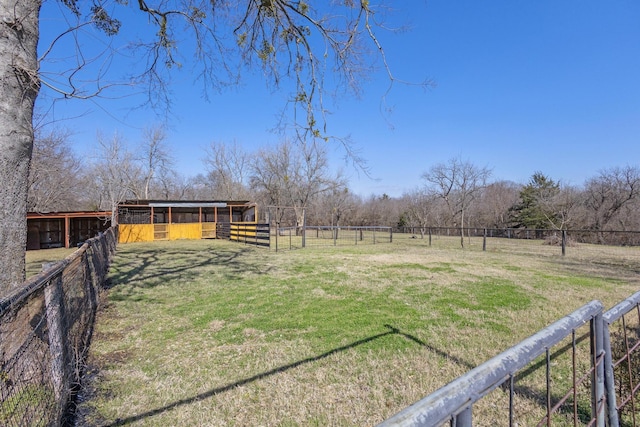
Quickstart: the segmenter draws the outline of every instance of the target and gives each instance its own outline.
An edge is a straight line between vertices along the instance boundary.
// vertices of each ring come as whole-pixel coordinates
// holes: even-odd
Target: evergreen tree
[[[535,172],[532,176],[528,184],[520,191],[519,202],[510,209],[510,215],[513,228],[546,229],[556,223],[557,215],[550,207],[549,201],[554,197],[558,195],[560,191],[560,184],[551,179],[540,172]]]

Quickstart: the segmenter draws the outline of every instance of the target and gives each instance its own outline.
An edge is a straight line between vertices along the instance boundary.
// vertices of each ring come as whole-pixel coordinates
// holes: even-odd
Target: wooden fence
[[[230,240],[241,242],[247,244],[252,244],[258,246],[263,246],[270,247],[270,229],[269,224],[234,223],[230,223]]]

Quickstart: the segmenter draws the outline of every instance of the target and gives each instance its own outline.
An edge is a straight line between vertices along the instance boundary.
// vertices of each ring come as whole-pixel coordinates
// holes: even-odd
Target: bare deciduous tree
[[[316,225],[329,225],[338,227],[342,225],[349,225],[351,220],[351,216],[355,207],[359,204],[359,200],[355,198],[354,194],[349,191],[346,186],[341,188],[335,188],[322,195],[315,202],[316,210],[320,213],[319,217],[316,221]]]
[[[230,144],[212,142],[206,151],[204,161],[213,185],[213,192],[216,198],[224,200],[242,200],[248,197],[248,189],[246,185],[248,180],[252,160],[252,156],[244,150],[235,141]]]
[[[509,209],[519,201],[519,194],[522,186],[513,182],[507,181],[498,181],[488,184],[482,191],[474,207],[476,224],[482,227],[506,228],[510,226],[511,219],[509,216]]]
[[[624,167],[618,167],[601,171],[598,176],[587,181],[585,188],[586,198],[585,203],[591,213],[591,221],[590,228],[600,231],[605,229],[622,210],[626,206],[632,203],[639,198],[640,192],[640,168],[629,166]]]
[[[65,211],[82,208],[80,174],[81,176],[81,162],[71,149],[68,143],[69,132],[55,129],[45,134],[37,131],[35,140],[29,179],[28,206],[29,211],[42,212]]]
[[[491,174],[491,170],[485,167],[480,168],[467,161],[463,161],[458,158],[452,158],[446,163],[436,164],[421,176],[427,183],[429,189],[445,201],[453,218],[459,217],[459,224],[461,239],[461,246],[464,247],[464,237],[465,215],[470,206],[483,188]]]
[[[173,163],[172,158],[166,143],[166,133],[165,128],[161,125],[156,125],[145,128],[143,134],[143,138],[138,151],[142,154],[139,160],[142,164],[143,194],[143,199],[149,199],[152,182],[157,176],[167,176],[170,172]]]
[[[431,192],[420,189],[405,195],[406,203],[406,213],[410,226],[417,227],[419,228],[421,237],[423,238],[426,228],[435,223],[435,212],[438,202],[438,196]]]
[[[111,138],[107,138],[101,134],[97,134],[98,152],[92,168],[96,191],[100,198],[99,206],[112,212],[112,224],[117,224],[116,216],[118,204],[135,194],[133,189],[141,174],[141,170],[135,161],[132,153],[127,150],[121,136],[116,133]]]
[[[195,200],[199,198],[203,200],[206,196],[190,197],[185,196],[192,186],[193,188],[193,193],[201,188],[199,184],[195,182],[198,176],[190,179],[185,177],[170,169],[161,169],[155,178],[151,191],[152,196],[151,197],[165,200],[176,199],[185,199],[190,198]]]
[[[283,206],[291,207],[295,210],[297,226],[301,226],[303,222],[303,211],[315,197],[328,192],[341,189],[345,186],[344,180],[339,174],[331,175],[328,166],[327,156],[324,147],[315,142],[307,143],[302,142],[296,143],[284,142],[271,149],[262,149],[256,154],[254,163],[252,167],[251,187],[262,195],[266,205]]]
[[[576,211],[579,207],[582,201],[582,196],[579,190],[571,186],[560,184],[557,192],[555,192],[539,199],[539,205],[549,227],[558,230],[565,230],[571,227],[575,220],[576,215]]]
[[[400,216],[401,208],[398,203],[398,200],[394,199],[384,192],[382,195],[372,195],[365,199],[362,204],[362,209],[358,218],[358,225],[367,226],[396,226]]]

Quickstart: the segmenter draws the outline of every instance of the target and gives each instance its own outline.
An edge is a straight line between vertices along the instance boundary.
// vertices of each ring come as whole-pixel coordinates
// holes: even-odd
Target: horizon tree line
[[[173,168],[172,156],[163,126],[155,125],[144,130],[142,140],[132,150],[118,133],[110,137],[97,133],[96,152],[88,162],[81,162],[68,146],[69,134],[59,130],[37,135],[32,171],[29,180],[29,211],[110,210],[126,199],[206,199],[255,201],[260,206],[289,206],[295,211],[298,225],[302,223],[302,210],[306,210],[306,223],[313,225],[378,225],[415,228],[423,232],[428,227],[453,227],[461,230],[461,245],[464,245],[462,230],[469,227],[496,228],[611,230],[640,230],[640,168],[635,165],[603,169],[580,186],[567,185],[536,170],[525,185],[503,180],[490,181],[491,170],[457,158],[435,164],[423,173],[421,182],[400,197],[391,197],[385,194],[365,197],[352,193],[342,172],[331,172],[325,144],[315,141],[286,140],[248,153],[238,142],[226,143],[212,142],[202,155],[206,173],[190,177],[181,176]]]

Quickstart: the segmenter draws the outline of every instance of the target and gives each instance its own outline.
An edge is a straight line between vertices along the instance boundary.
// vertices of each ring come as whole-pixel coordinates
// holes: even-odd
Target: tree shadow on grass
[[[126,425],[138,421],[155,416],[182,406],[194,403],[254,382],[296,368],[305,364],[312,363],[327,358],[331,356],[391,335],[396,335],[401,336],[446,358],[471,369],[473,365],[461,360],[431,346],[414,336],[403,332],[399,329],[390,325],[384,324],[387,331],[365,338],[358,340],[346,345],[328,351],[324,353],[281,366],[235,382],[221,387],[215,388],[188,398],[178,400],[172,403],[140,414],[117,420],[112,423],[103,425],[103,427],[113,427]]]
[[[224,273],[225,279],[233,279],[245,274],[267,274],[271,270],[255,259],[260,256],[255,249],[246,247],[222,248],[213,248],[208,250],[179,248],[175,249],[163,247],[150,247],[139,253],[119,253],[125,259],[112,265],[111,272],[104,287],[108,289],[124,284],[144,288],[152,288],[176,279],[185,284],[203,274],[201,268],[213,266],[224,266]],[[169,261],[175,262],[176,259],[184,261],[177,265],[165,265]]]

